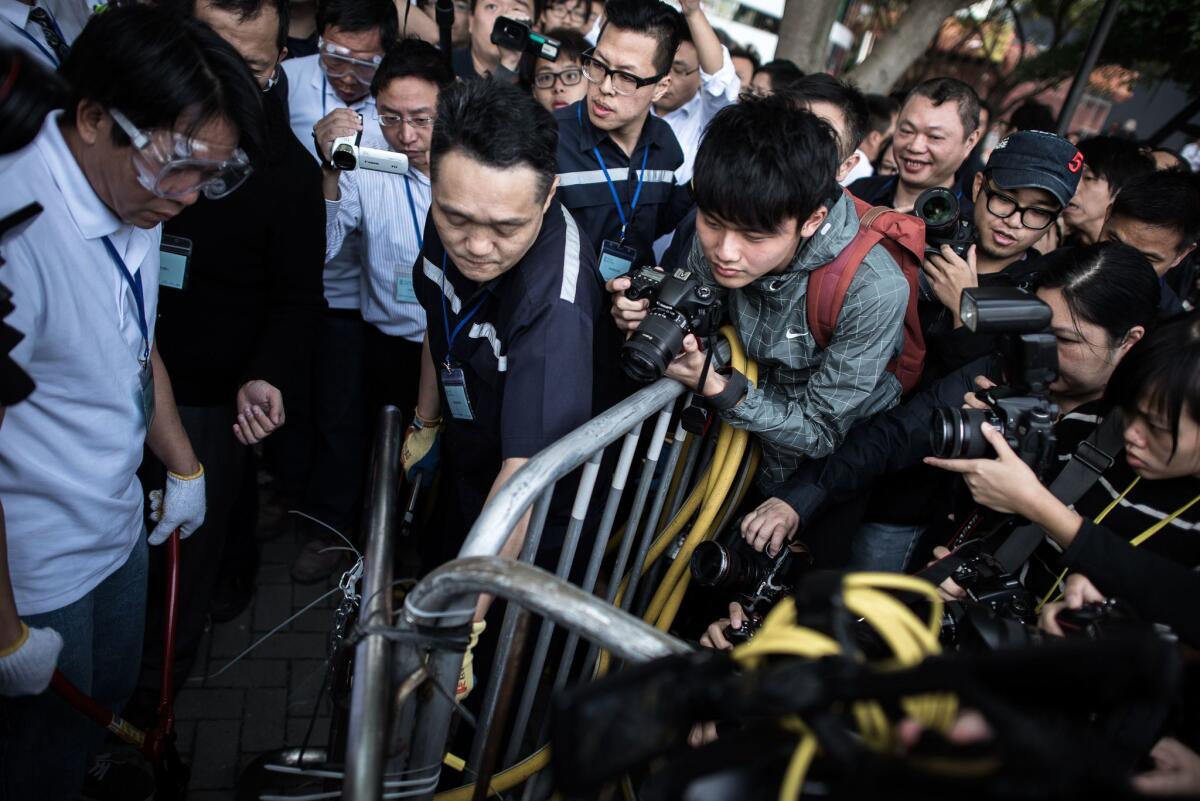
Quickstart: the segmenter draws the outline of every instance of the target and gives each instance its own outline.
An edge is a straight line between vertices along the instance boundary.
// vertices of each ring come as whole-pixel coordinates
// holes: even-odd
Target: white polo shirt
[[[347,107],[329,84],[320,68],[318,54],[284,61],[288,82],[288,101],[291,127],[296,137],[309,151],[320,162],[313,136],[313,128],[318,121],[337,108]],[[324,270],[324,295],[330,307],[336,309],[360,309],[361,245],[360,237],[355,233],[347,238],[341,250],[331,259],[327,260]],[[383,138],[376,116],[374,99],[368,94],[363,99],[348,107],[362,115],[364,128],[361,145],[384,149],[388,146]]]
[[[135,473],[141,463],[146,432],[139,403],[139,360],[143,345],[134,293],[103,246],[107,235],[132,275],[140,272],[151,339],[157,303],[160,229],[144,230],[122,223],[95,194],[61,136],[58,111],[50,116],[32,145],[5,171],[0,217],[37,200],[44,209],[38,217],[0,242],[6,260],[1,279],[12,291],[15,310],[6,322],[25,335],[11,356],[38,384],[29,399],[7,409],[0,431],[0,492],[6,517],[9,566],[19,614],[26,615],[53,611],[78,600],[124,564],[142,532],[143,494]]]

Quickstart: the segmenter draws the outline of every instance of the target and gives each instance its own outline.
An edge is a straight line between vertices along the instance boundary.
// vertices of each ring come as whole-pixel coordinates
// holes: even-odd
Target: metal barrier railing
[[[638,586],[658,527],[680,509],[692,479],[712,453],[711,437],[686,448],[689,435],[677,425],[668,443],[668,430],[683,387],[665,378],[635,393],[530,459],[489,501],[471,530],[456,560],[425,577],[408,595],[390,638],[396,641],[389,660],[384,634],[368,634],[357,646],[343,797],[358,801],[384,798],[384,774],[388,775],[386,797],[432,797],[455,712],[454,694],[462,661],[462,648],[480,591],[509,600],[481,700],[474,739],[465,764],[468,781],[474,780],[477,798],[485,798],[497,768],[513,770],[525,746],[545,743],[548,718],[544,713],[549,692],[563,689],[573,677],[591,675],[603,650],[616,659],[638,661],[688,648],[633,616],[650,599]],[[390,544],[375,543],[395,529],[396,485],[393,480],[388,500],[371,518],[363,608],[363,622],[392,621],[391,592],[378,592],[390,583]],[[579,479],[554,576],[531,565],[541,545],[556,483],[578,471]],[[597,523],[584,527],[608,447],[615,446],[615,461]],[[519,563],[496,556],[527,513],[530,517]],[[526,609],[542,615],[530,656],[524,647],[530,638]],[[372,473],[372,490],[388,493],[377,468]],[[612,540],[620,516],[626,521],[618,544]],[[637,479],[631,500],[624,497],[631,477]],[[387,557],[388,568],[373,568],[371,560]],[[588,642],[582,661],[576,658],[581,638]],[[551,656],[556,626],[565,630]],[[623,575],[628,580],[618,604],[618,586]],[[552,685],[541,681],[546,670],[554,674]],[[526,798],[532,797],[533,782],[526,782]],[[454,799],[471,797],[451,792]]]

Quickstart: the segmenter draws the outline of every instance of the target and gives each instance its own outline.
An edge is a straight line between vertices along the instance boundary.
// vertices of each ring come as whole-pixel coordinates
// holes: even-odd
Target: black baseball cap
[[[1021,131],[1007,137],[997,144],[984,168],[995,184],[1003,189],[1038,188],[1047,191],[1065,208],[1074,195],[1083,171],[1084,159],[1077,147],[1064,139],[1048,132],[1034,131]]]

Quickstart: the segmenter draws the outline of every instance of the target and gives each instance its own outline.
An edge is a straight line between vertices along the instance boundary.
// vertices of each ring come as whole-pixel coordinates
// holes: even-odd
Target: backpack
[[[813,271],[809,278],[806,302],[809,329],[817,345],[823,349],[828,347],[832,339],[848,288],[864,258],[875,244],[882,244],[900,268],[909,287],[909,295],[904,322],[904,340],[901,353],[889,362],[887,369],[898,378],[906,395],[916,387],[921,377],[926,349],[918,311],[919,281],[925,246],[925,230],[923,222],[917,217],[880,206],[873,207],[847,192],[853,201],[860,220],[859,231],[853,239],[832,262]]]

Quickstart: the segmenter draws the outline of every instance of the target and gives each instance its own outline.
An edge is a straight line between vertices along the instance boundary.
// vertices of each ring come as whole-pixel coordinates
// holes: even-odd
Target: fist
[[[631,279],[627,276],[619,276],[607,282],[606,289],[612,296],[612,304],[611,313],[618,328],[628,335],[635,331],[640,323],[647,315],[649,299],[635,300],[626,297],[624,293],[631,285]]]
[[[316,123],[313,130],[314,138],[323,160],[330,161],[333,140],[346,136],[352,136],[363,130],[362,116],[348,108],[338,108],[328,114]]]

